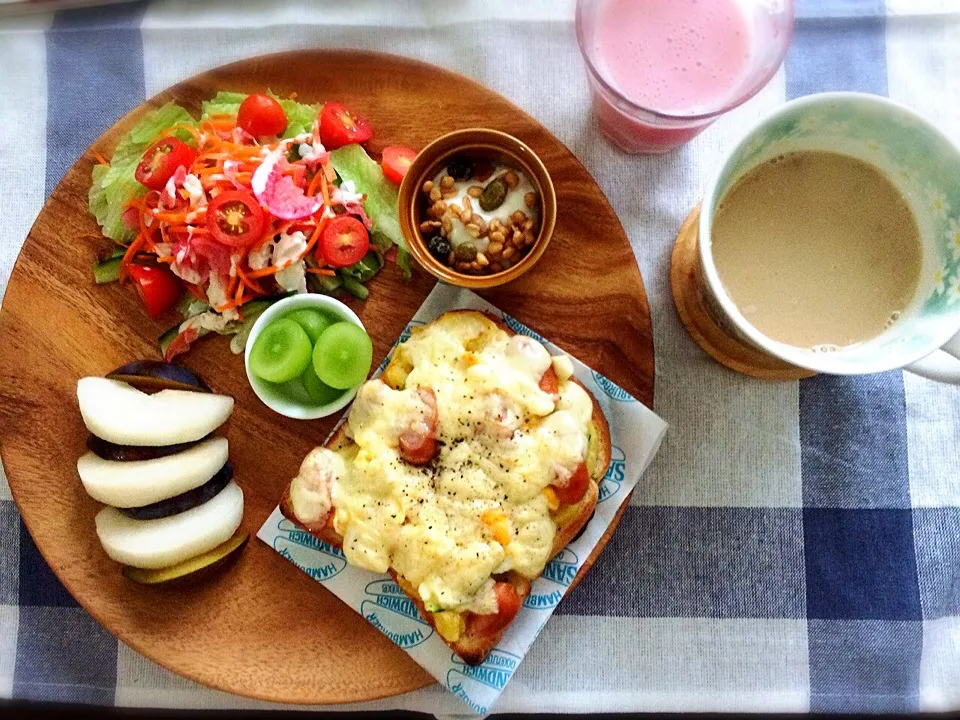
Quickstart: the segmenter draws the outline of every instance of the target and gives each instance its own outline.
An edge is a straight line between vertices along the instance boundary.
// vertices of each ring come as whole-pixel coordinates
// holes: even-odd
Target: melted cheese
[[[565,481],[586,456],[592,401],[581,387],[563,377],[556,397],[539,389],[540,376],[555,362],[543,346],[529,337],[509,335],[480,313],[459,313],[445,316],[415,332],[399,349],[411,367],[402,391],[392,389],[379,380],[368,381],[360,390],[348,416],[348,433],[354,443],[333,484],[334,527],[344,538],[343,550],[349,562],[380,573],[391,567],[415,588],[428,609],[493,613],[497,608],[492,575],[514,570],[529,578],[537,577],[549,559],[556,531],[544,489],[552,483]],[[418,468],[401,460],[397,435],[431,413],[418,389],[432,387],[437,400],[439,455],[431,464]],[[294,509],[301,516],[295,494]]]
[[[291,501],[300,520],[308,524],[319,522],[327,516],[331,508],[331,491],[336,478],[344,475],[344,465],[342,459],[335,453],[319,446],[309,453],[302,463],[297,476],[292,482],[290,488]]]

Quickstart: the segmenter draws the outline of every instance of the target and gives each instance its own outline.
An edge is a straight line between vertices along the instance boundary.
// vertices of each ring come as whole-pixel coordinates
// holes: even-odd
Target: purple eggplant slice
[[[140,520],[146,520],[162,518],[181,513],[196,507],[216,496],[232,480],[233,474],[231,463],[226,463],[211,479],[202,485],[179,495],[144,506],[129,508],[117,508],[120,512],[133,519]]]
[[[176,364],[152,360],[141,360],[128,363],[107,374],[107,378],[125,382],[144,392],[156,392],[166,389],[205,392],[211,392],[209,386],[191,370]]]

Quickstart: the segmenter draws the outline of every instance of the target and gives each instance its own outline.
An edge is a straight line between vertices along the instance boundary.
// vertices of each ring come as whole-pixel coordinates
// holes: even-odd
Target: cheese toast
[[[346,420],[323,447],[310,452],[279,503],[283,515],[308,532],[343,550],[349,563],[390,574],[428,622],[459,657],[471,665],[481,663],[509,626],[546,563],[578,534],[592,516],[598,497],[598,484],[610,464],[610,429],[596,400],[572,375],[572,365],[566,356],[551,357],[537,340],[514,333],[498,318],[474,311],[451,311],[417,330],[398,347],[381,377],[362,386]]]

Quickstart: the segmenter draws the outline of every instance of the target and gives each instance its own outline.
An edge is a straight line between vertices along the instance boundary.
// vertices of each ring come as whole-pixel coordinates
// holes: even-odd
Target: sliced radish
[[[91,497],[105,504],[123,508],[139,507],[170,498],[198,487],[212,478],[228,460],[228,441],[224,438],[213,438],[176,454],[149,460],[123,462],[103,459],[90,451],[78,460],[77,469],[85,489]]]
[[[281,219],[292,220],[308,217],[321,209],[323,202],[316,198],[306,196],[303,190],[295,184],[291,177],[282,173],[288,163],[275,152],[267,157],[254,173],[251,183],[255,195],[260,203],[266,206],[271,214]]]
[[[242,490],[232,480],[220,493],[202,505],[178,514],[154,520],[133,520],[112,507],[103,508],[95,518],[97,533],[107,555],[116,561],[132,567],[154,569],[172,566],[208,551],[229,539],[241,524],[244,506]]]

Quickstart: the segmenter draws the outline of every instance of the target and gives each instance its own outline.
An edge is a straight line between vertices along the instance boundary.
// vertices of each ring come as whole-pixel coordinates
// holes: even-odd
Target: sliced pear
[[[140,507],[173,497],[194,489],[209,481],[227,462],[229,451],[227,438],[215,437],[202,442],[176,454],[148,460],[126,462],[105,460],[91,451],[80,457],[77,463],[77,469],[85,489],[90,496],[102,503],[121,508]]]
[[[232,412],[234,402],[231,397],[209,393],[166,389],[151,395],[146,394],[127,384],[116,380],[96,377],[86,377],[78,381],[77,391],[80,410],[88,430],[98,437],[115,444],[155,447],[196,441],[206,436],[226,421]]]
[[[119,563],[137,568],[154,569],[167,568],[204,553],[227,541],[236,531],[241,523],[244,505],[242,489],[232,481],[216,496],[202,505],[182,513],[159,519],[147,520],[133,520],[111,506],[100,511],[95,518],[97,533],[107,555]]]
[[[239,551],[246,545],[249,537],[248,533],[237,533],[224,543],[207,552],[168,568],[156,569],[147,569],[124,566],[122,571],[124,576],[130,580],[142,584],[152,585],[187,579],[191,580],[200,579],[201,575],[205,575],[221,567],[239,555]]]
[[[144,506],[120,508],[121,512],[132,519],[145,520],[161,518],[177,514],[201,505],[214,497],[232,480],[233,474],[231,463],[226,463],[209,481],[193,489],[172,497]]]

